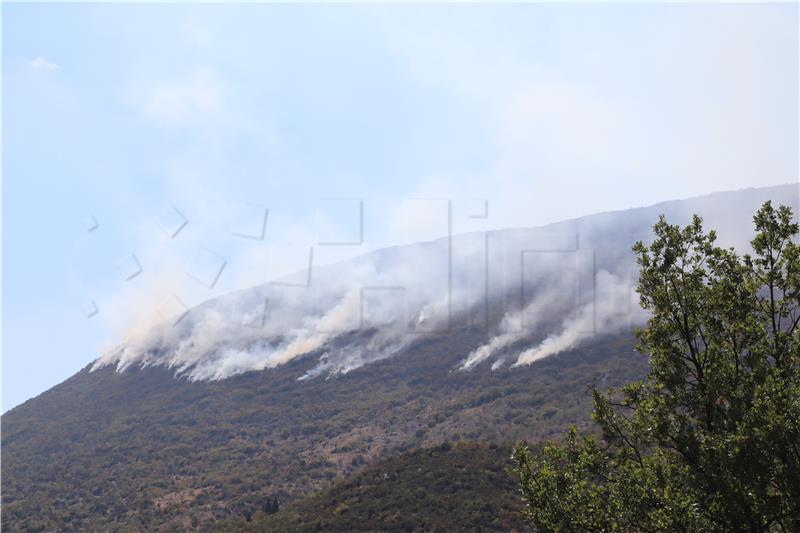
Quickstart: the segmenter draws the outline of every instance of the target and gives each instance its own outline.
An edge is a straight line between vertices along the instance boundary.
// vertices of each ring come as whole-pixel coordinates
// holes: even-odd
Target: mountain
[[[91,372],[87,369],[3,417],[3,519],[6,530],[171,530],[257,512],[268,499],[276,495],[281,504],[327,487],[333,481],[381,459],[416,448],[469,439],[508,441],[553,437],[572,423],[585,423],[590,401],[585,391],[592,384],[621,384],[645,373],[646,358],[631,351],[631,336],[611,337],[582,350],[563,354],[517,372],[479,370],[453,374],[449,370],[481,337],[464,331],[460,345],[444,338],[416,347],[409,356],[378,362],[334,379],[297,382],[294,376],[315,363],[303,360],[273,370],[248,373],[221,381],[195,382],[174,378],[171,371],[157,367],[115,373],[111,368]]]
[[[3,526],[10,531],[97,530],[139,531],[208,530],[248,522],[277,498],[284,510],[263,520],[290,520],[289,512],[315,500],[325,510],[324,498],[349,499],[357,480],[378,498],[399,498],[399,493],[377,491],[368,479],[388,461],[401,461],[404,480],[428,481],[406,476],[413,468],[436,469],[417,451],[463,441],[534,442],[556,436],[573,423],[588,432],[589,387],[619,385],[641,377],[647,370],[647,357],[634,351],[633,327],[645,318],[636,311],[631,243],[649,237],[649,228],[663,212],[671,223],[685,223],[693,213],[700,213],[726,244],[745,246],[751,235],[750,217],[765,199],[798,207],[797,185],[716,194],[625,211],[595,215],[539,228],[493,231],[377,251],[344,263],[317,268],[290,278],[206,302],[177,320],[162,324],[109,352],[61,384],[2,415]],[[452,476],[451,491],[470,499],[467,477]],[[320,510],[320,521],[335,527],[335,519]],[[349,504],[358,517],[372,508]]]

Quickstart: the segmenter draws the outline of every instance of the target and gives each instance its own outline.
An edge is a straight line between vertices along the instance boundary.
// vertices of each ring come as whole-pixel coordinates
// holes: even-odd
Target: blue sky
[[[2,215],[3,411],[38,394],[81,369],[128,330],[215,295],[264,281],[302,265],[308,249],[325,236],[352,242],[358,206],[364,207],[363,244],[315,248],[315,262],[333,261],[388,244],[440,236],[427,214],[408,208],[408,198],[446,198],[451,201],[455,232],[539,224],[604,210],[625,208],[716,191],[791,182],[798,179],[798,8],[796,4],[610,4],[439,4],[239,4],[142,4],[6,4],[2,5],[3,152]],[[264,240],[246,239],[235,233],[257,235],[264,210],[269,210]],[[196,281],[214,276],[222,257],[226,265],[212,289]],[[482,210],[488,201],[490,217],[481,219],[468,216]]]

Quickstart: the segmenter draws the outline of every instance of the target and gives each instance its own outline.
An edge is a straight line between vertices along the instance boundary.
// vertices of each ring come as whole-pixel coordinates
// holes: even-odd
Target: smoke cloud
[[[132,367],[163,366],[190,380],[219,380],[245,372],[272,368],[306,357],[312,362],[297,378],[301,380],[343,374],[373,362],[402,355],[416,341],[435,335],[461,335],[468,331],[482,331],[486,340],[466,355],[454,370],[470,371],[485,364],[494,371],[507,364],[514,369],[579,346],[597,335],[624,331],[647,320],[635,293],[635,262],[630,247],[637,240],[649,241],[651,226],[663,212],[671,223],[687,223],[693,213],[703,213],[707,228],[717,228],[721,243],[745,250],[753,232],[748,219],[740,214],[753,212],[767,199],[797,208],[797,186],[742,191],[614,213],[607,213],[543,227],[468,234],[372,252],[354,259],[328,265],[211,299],[177,316],[155,323],[134,324],[119,345],[104,352],[95,362],[92,369],[113,365],[120,372]]]

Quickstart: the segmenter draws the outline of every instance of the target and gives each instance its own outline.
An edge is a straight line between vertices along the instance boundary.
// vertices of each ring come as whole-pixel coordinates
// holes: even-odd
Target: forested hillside
[[[330,531],[525,531],[526,527],[521,519],[521,500],[516,480],[510,472],[510,447],[506,445],[459,442],[419,450],[388,459],[317,494],[304,498],[274,514],[259,512],[248,520],[239,520],[220,526],[221,531],[292,531],[297,532]]]
[[[109,369],[81,373],[3,416],[3,518],[6,531],[46,531],[65,527],[77,530],[119,528],[158,530],[199,527],[227,518],[252,516],[275,496],[282,505],[330,486],[336,479],[364,469],[367,465],[411,450],[464,439],[502,442],[553,437],[575,422],[587,427],[591,401],[586,389],[592,384],[621,384],[645,375],[648,359],[633,351],[630,334],[600,338],[591,344],[526,367],[492,372],[487,367],[471,372],[451,372],[454,364],[480,342],[481,335],[465,330],[451,336],[430,339],[414,347],[407,356],[374,364],[337,378],[297,383],[295,375],[312,361],[301,360],[275,370],[249,373],[219,382],[192,383],[174,378],[169,370],[154,368],[116,373]]]

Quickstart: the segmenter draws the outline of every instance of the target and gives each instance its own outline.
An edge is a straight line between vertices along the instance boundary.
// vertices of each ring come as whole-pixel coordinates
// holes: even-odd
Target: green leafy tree
[[[754,217],[756,235],[752,242],[753,256],[716,246],[714,231],[704,232],[699,216],[684,228],[668,224],[662,217],[654,227],[655,240],[648,246],[640,242],[633,247],[640,271],[638,290],[642,307],[651,314],[647,326],[637,332],[639,350],[650,355],[651,369],[646,379],[616,390],[594,391],[594,416],[603,438],[580,437],[574,429],[559,444],[548,444],[537,454],[520,445],[512,455],[526,505],[526,519],[539,531],[800,531],[800,248],[794,241],[799,231],[789,208],[766,202]]]

